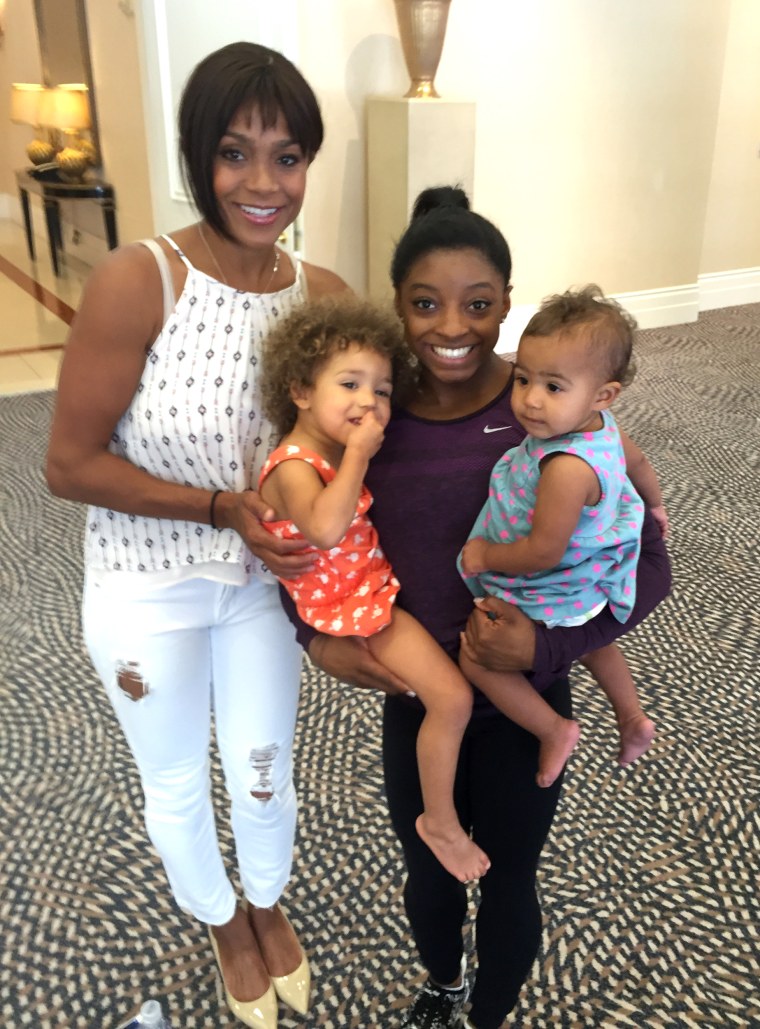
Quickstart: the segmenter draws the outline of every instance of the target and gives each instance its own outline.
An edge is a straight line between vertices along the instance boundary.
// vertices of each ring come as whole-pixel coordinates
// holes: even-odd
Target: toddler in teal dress
[[[521,336],[515,365],[512,408],[528,435],[521,445],[507,452],[493,469],[488,497],[457,563],[476,599],[491,595],[520,607],[530,617],[551,627],[584,624],[606,605],[620,622],[626,622],[633,607],[643,509],[646,501],[665,536],[669,527],[657,478],[645,455],[618,427],[609,409],[628,377],[635,321],[595,286],[546,299]],[[506,715],[538,737],[541,742],[537,783],[546,788],[557,778],[579,738],[579,723],[556,714],[521,674],[490,671],[461,653],[459,662],[466,676]],[[619,763],[626,766],[647,750],[655,734],[655,725],[643,712],[630,671],[617,645],[612,644],[586,655],[583,661],[601,685],[615,709],[621,741]]]

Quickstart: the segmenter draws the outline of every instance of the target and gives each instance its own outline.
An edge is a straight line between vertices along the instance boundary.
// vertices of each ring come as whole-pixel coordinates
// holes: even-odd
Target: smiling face
[[[383,428],[389,423],[391,411],[392,370],[390,359],[370,348],[352,342],[346,349],[334,351],[318,369],[312,386],[291,388],[293,400],[299,410],[298,426],[307,431],[319,443],[345,445],[351,429],[357,426],[370,410]]]
[[[284,117],[280,114],[275,124],[265,129],[258,108],[238,111],[219,143],[214,161],[213,186],[221,215],[232,236],[245,245],[273,245],[282,232],[294,221],[302,206],[309,163],[300,146],[293,140]]]
[[[489,375],[494,348],[498,340],[501,322],[509,309],[509,288],[502,276],[477,249],[433,250],[414,262],[396,291],[396,308],[404,323],[407,342],[421,364],[423,378],[447,384],[467,382]]]
[[[520,341],[515,364],[512,406],[515,416],[528,433],[536,438],[547,439],[572,432],[593,431],[601,427],[600,411],[610,406],[620,391],[620,382],[604,382],[604,371],[600,372],[599,362],[583,337],[582,330],[557,332],[547,336],[523,336]]]

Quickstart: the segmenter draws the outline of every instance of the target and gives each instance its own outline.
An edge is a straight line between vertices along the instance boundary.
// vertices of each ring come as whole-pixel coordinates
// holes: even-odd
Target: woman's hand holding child
[[[275,512],[261,497],[259,493],[250,489],[239,493],[226,492],[219,495],[215,508],[215,520],[218,528],[232,528],[239,534],[251,552],[279,578],[297,579],[313,567],[312,548],[306,547],[299,541],[280,539],[263,528],[262,522],[275,520]]]

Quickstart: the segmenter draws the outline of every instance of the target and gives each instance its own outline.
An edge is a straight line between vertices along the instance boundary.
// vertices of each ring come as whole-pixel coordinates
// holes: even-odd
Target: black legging
[[[537,739],[502,716],[473,718],[462,743],[455,785],[455,803],[462,823],[491,860],[491,868],[480,881],[481,899],[476,922],[477,973],[470,1016],[477,1029],[498,1029],[513,1007],[538,951],[542,925],[535,880],[537,864],[557,806],[562,777],[545,790],[534,782],[539,760]],[[422,962],[434,980],[442,984],[454,982],[459,975],[463,943],[462,930],[467,904],[466,888],[445,870],[416,833],[415,820],[423,809],[416,759],[416,739],[423,713],[420,707],[398,697],[388,697],[385,704],[383,749],[386,791],[391,820],[404,850],[407,872],[404,896],[407,914]],[[568,680],[560,680],[542,695],[555,709],[568,718],[572,712]]]

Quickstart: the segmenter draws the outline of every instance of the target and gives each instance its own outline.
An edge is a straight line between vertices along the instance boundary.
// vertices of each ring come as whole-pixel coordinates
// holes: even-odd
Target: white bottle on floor
[[[160,1002],[156,1000],[147,1000],[142,1005],[137,1018],[133,1019],[128,1022],[121,1025],[117,1029],[171,1029],[171,1025],[168,1018],[164,1017]]]

